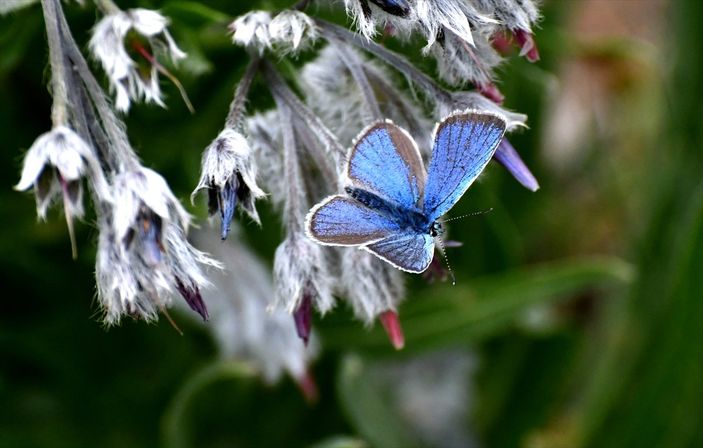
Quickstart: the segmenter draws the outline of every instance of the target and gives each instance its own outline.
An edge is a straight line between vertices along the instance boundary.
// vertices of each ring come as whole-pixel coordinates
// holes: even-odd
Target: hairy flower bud
[[[256,184],[256,164],[246,138],[240,133],[227,127],[218,136],[204,151],[201,164],[201,176],[199,182],[191,196],[191,201],[200,190],[206,190],[208,194],[208,208],[211,215],[219,211],[221,219],[221,238],[226,239],[236,207],[240,206],[254,221],[260,224],[260,220],[254,204],[255,200],[266,195]]]

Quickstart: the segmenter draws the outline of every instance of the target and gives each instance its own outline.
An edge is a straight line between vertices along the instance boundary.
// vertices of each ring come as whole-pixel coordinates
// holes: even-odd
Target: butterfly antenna
[[[447,219],[444,220],[444,222],[447,222],[464,218],[477,215],[485,214],[490,212],[493,211],[493,208],[488,208],[490,209],[475,212]]]
[[[438,235],[437,237],[439,241],[440,252],[442,253],[444,259],[448,269],[449,274],[452,280],[452,285],[456,285],[456,279],[452,269],[451,268],[446,251],[446,250],[443,239]]]

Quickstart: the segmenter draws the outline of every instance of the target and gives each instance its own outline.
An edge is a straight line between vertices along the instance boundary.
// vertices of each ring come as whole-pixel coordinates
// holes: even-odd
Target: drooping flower
[[[248,361],[254,365],[267,383],[276,382],[286,372],[295,380],[306,395],[314,394],[314,385],[307,366],[317,355],[319,347],[314,336],[307,347],[296,336],[296,328],[289,314],[284,309],[269,309],[270,299],[274,294],[270,270],[240,239],[236,223],[232,230],[232,237],[228,244],[221,244],[212,236],[213,230],[206,228],[195,231],[194,239],[198,246],[210,252],[224,263],[225,267],[222,272],[214,272],[210,277],[215,287],[203,290],[203,297],[208,303],[212,316],[207,325],[223,358]]]
[[[62,126],[56,126],[50,131],[38,137],[25,155],[21,177],[15,189],[21,191],[34,187],[37,204],[37,213],[40,218],[45,219],[47,208],[55,197],[62,193],[64,200],[65,212],[69,215],[77,217],[83,217],[82,192],[81,178],[88,174],[95,177],[96,193],[104,200],[109,199],[109,193],[98,161],[94,153],[84,140],[68,127]]]
[[[159,311],[169,306],[173,295],[180,294],[192,309],[207,320],[208,314],[200,292],[202,288],[210,284],[202,271],[204,266],[220,267],[219,263],[193,247],[186,239],[186,233],[190,219],[189,215],[175,197],[162,177],[150,169],[140,167],[131,171],[119,173],[113,181],[114,205],[100,224],[96,272],[99,299],[105,310],[105,321],[110,324],[118,322],[121,316],[126,314],[147,320],[155,320]]]
[[[303,12],[292,10],[286,10],[277,14],[271,21],[268,27],[271,44],[277,49],[283,53],[294,52],[311,44],[317,39],[318,33],[315,25],[312,19]]]
[[[235,44],[255,49],[260,53],[271,46],[271,38],[269,28],[271,17],[270,13],[266,11],[251,11],[233,20],[228,29],[233,33],[232,38]]]
[[[365,0],[344,0],[345,7],[360,33],[370,40],[380,27],[401,39],[420,33],[426,40],[425,52],[433,55],[437,61],[439,76],[450,84],[461,85],[470,82],[495,101],[502,97],[492,81],[494,69],[501,59],[492,46],[492,40],[502,32],[509,32],[521,47],[521,54],[533,61],[539,58],[530,27],[539,19],[537,7],[532,0],[382,0],[370,2]]]
[[[276,250],[274,257],[275,304],[291,313],[295,313],[305,301],[310,300],[318,311],[324,314],[334,306],[334,300],[331,289],[333,280],[327,269],[327,263],[322,247],[309,239],[301,232],[289,232],[286,238]]]
[[[23,191],[34,188],[38,217],[45,220],[48,207],[59,196],[63,198],[63,206],[72,246],[73,258],[77,257],[77,251],[73,228],[73,217],[80,218],[84,215],[82,178],[86,176],[99,201],[110,202],[110,193],[99,162],[91,148],[79,135],[66,126],[56,126],[50,131],[38,137],[25,155],[21,177],[14,189]]]
[[[363,378],[384,393],[385,403],[407,429],[408,435],[421,446],[451,448],[480,446],[475,430],[469,422],[469,418],[476,399],[472,379],[478,363],[475,354],[461,347],[447,350],[426,352],[422,354],[399,360],[390,360],[370,362],[364,366]]]
[[[116,96],[115,105],[118,110],[125,111],[129,109],[132,100],[138,101],[153,102],[165,108],[159,84],[158,72],[161,72],[175,80],[163,67],[158,60],[159,55],[168,55],[174,63],[187,55],[178,47],[167,28],[169,20],[156,11],[138,8],[110,14],[101,19],[94,28],[89,47],[95,58],[100,62],[110,81],[110,85]],[[139,56],[140,60],[136,61],[130,56],[130,52]]]
[[[362,128],[373,119],[366,111],[363,95],[360,94],[362,86],[357,83],[347,66],[340,58],[338,53],[333,46],[328,46],[321,50],[317,57],[303,66],[300,75],[300,86],[305,95],[306,101],[324,123],[337,137],[344,146],[349,146]],[[384,117],[402,126],[421,139],[431,130],[431,123],[425,120],[421,111],[409,99],[407,94],[399,90],[394,83],[394,78],[384,67],[351,48],[347,48],[358,58]]]
[[[354,248],[343,248],[342,253],[340,294],[348,300],[357,318],[369,324],[378,318],[386,331],[393,346],[397,349],[401,349],[404,345],[404,338],[397,312],[398,307],[405,296],[405,289],[401,272],[367,252]]]
[[[272,18],[270,13],[266,11],[251,11],[237,18],[230,24],[229,28],[232,33],[233,42],[238,45],[254,49],[261,54],[266,50],[273,49],[283,54],[294,53],[314,42],[318,38],[318,33],[314,21],[303,12],[295,10],[285,10],[278,13]]]
[[[256,164],[249,145],[245,137],[240,133],[230,128],[225,128],[218,136],[204,151],[202,159],[201,177],[197,186],[192,194],[191,199],[201,190],[206,190],[208,194],[208,207],[211,215],[219,211],[221,219],[221,238],[226,239],[236,207],[240,206],[255,222],[261,223],[254,204],[255,200],[266,195],[256,184]]]

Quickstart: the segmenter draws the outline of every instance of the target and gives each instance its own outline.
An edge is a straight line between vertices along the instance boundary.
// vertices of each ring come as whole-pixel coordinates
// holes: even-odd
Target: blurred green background
[[[397,411],[388,384],[399,369],[424,369],[435,357],[469,359],[470,366],[459,379],[468,393],[469,411],[446,435],[466,434],[462,443],[491,447],[703,447],[703,274],[703,88],[703,2],[696,0],[545,0],[544,18],[536,35],[543,59],[535,65],[513,56],[498,72],[507,107],[529,114],[530,130],[510,139],[541,182],[538,193],[527,192],[495,163],[454,213],[493,207],[495,212],[452,226],[452,237],[465,245],[449,252],[459,285],[430,284],[409,275],[410,296],[399,310],[408,341],[403,352],[394,352],[380,328],[365,329],[344,306],[315,324],[324,351],[313,367],[320,391],[319,401],[308,405],[290,378],[274,386],[264,385],[244,368],[217,368],[216,349],[205,331],[179,319],[186,336],[180,337],[163,319],[157,326],[130,321],[107,331],[99,321],[93,276],[96,230],[91,218],[78,225],[79,259],[72,263],[64,220],[55,209],[46,223],[37,223],[32,195],[14,192],[24,150],[50,127],[46,39],[38,5],[0,17],[0,129],[2,151],[0,201],[0,281],[3,305],[0,320],[0,447],[304,446],[423,446],[411,419]],[[220,130],[236,82],[248,58],[229,43],[224,24],[260,2],[208,1],[211,10],[195,14],[192,2],[134,0],[119,5],[159,8],[172,18],[175,37],[192,58],[178,73],[198,113],[190,116],[172,85],[166,86],[168,110],[137,104],[127,118],[129,134],[146,165],[161,172],[184,203],[197,180],[201,151]],[[269,263],[283,232],[271,206],[262,204],[263,229],[247,224],[244,238]],[[97,15],[91,5],[82,8],[71,2],[65,7],[77,40],[85,44]],[[251,93],[251,109],[258,110],[272,103],[260,81]],[[258,7],[285,7],[286,1],[264,1]],[[190,210],[203,218],[202,205]]]

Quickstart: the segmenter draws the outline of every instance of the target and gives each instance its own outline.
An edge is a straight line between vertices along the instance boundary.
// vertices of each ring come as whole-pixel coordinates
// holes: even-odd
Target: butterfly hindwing
[[[422,194],[426,175],[423,163],[417,146],[412,138],[401,128],[388,121],[383,121],[374,124],[362,132],[350,152],[347,175],[354,185],[377,194],[394,202],[399,205],[409,209],[416,209]]]
[[[368,244],[386,238],[399,230],[398,225],[385,215],[364,205],[353,199],[345,196],[335,195],[327,198],[312,209],[306,218],[306,227],[308,235],[322,244],[348,246]]]
[[[505,120],[496,115],[476,112],[465,112],[452,115],[441,122],[435,132],[433,152],[429,167],[424,193],[423,211],[432,222],[446,213],[460,198],[488,164],[504,134],[506,126]]]
[[[384,239],[364,247],[364,248],[402,270],[414,273],[419,273],[425,271],[432,260],[434,253],[434,240],[429,234],[409,233],[396,233]]]

